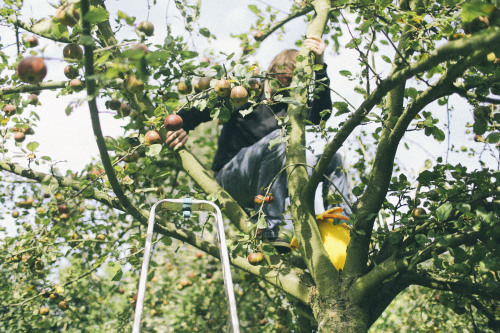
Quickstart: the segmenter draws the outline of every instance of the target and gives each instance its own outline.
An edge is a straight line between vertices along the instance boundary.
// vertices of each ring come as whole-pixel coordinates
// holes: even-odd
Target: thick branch
[[[108,153],[101,129],[96,100],[97,91],[96,86],[96,80],[94,79],[93,48],[93,44],[90,42],[91,38],[88,38],[89,42],[84,44],[85,62],[85,70],[87,94],[90,98],[88,102],[92,122],[92,126],[100,154],[102,163],[108,177],[108,180],[121,205],[125,208],[127,213],[131,215],[138,221],[143,221],[145,217],[130,201],[125,195],[121,186],[117,178]],[[82,19],[82,31],[84,36],[90,36],[91,31],[91,27],[89,23]],[[82,17],[85,17],[89,10],[89,4],[88,0],[81,0],[81,7]]]
[[[313,198],[304,196],[303,190],[308,178],[306,167],[305,146],[305,110],[304,106],[307,102],[307,90],[312,74],[312,60],[310,50],[304,47],[300,51],[300,55],[306,60],[296,63],[296,73],[305,73],[301,81],[298,76],[293,77],[291,95],[300,106],[289,105],[288,111],[290,128],[286,162],[287,166],[289,193],[294,226],[300,250],[313,277],[320,295],[333,295],[338,287],[338,273],[332,264],[322,244],[322,240],[313,215]],[[313,2],[315,14],[308,26],[307,35],[322,36],[328,18],[330,7],[330,2],[325,0],[317,0]]]
[[[51,81],[53,82],[40,83],[31,85],[29,84],[23,85],[19,85],[15,87],[0,88],[0,95],[7,95],[11,94],[20,93],[33,92],[43,90],[49,90],[63,88],[67,85],[69,81]]]
[[[402,277],[409,283],[439,290],[449,291],[460,294],[471,295],[479,295],[491,299],[500,300],[500,289],[496,286],[489,286],[464,280],[454,279],[445,279],[426,272],[407,271]]]

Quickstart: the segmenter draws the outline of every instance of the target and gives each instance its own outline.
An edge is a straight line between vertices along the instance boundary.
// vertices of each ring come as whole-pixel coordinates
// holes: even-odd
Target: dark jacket
[[[241,149],[252,145],[271,132],[282,127],[282,125],[278,125],[278,118],[286,116],[288,104],[284,103],[278,103],[270,105],[260,104],[254,107],[253,111],[245,116],[242,116],[239,111],[247,109],[251,106],[250,102],[234,109],[229,120],[223,124],[218,143],[218,149],[214,158],[211,170],[218,171],[238,153]],[[306,119],[310,121],[314,124],[319,124],[321,120],[327,120],[331,114],[329,112],[321,119],[320,112],[324,110],[332,110],[332,104],[329,87],[329,80],[326,73],[326,64],[322,71],[315,73],[315,79],[322,81],[315,86],[322,87],[315,92],[316,98],[313,99],[312,104]],[[180,110],[178,113],[183,119],[183,129],[188,132],[200,124],[212,120],[209,107],[202,111],[193,108]],[[266,99],[264,91],[261,96],[257,97],[256,102],[258,102]]]

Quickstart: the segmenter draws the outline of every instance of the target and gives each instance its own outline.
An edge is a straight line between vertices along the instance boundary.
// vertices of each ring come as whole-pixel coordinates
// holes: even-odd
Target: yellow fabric
[[[341,214],[343,209],[339,207],[335,207],[316,216],[316,219],[321,236],[324,247],[329,256],[332,263],[337,269],[343,269],[345,263],[347,246],[350,239],[350,227],[345,223],[334,225],[334,219],[350,220]],[[298,249],[298,243],[296,237],[294,236],[290,245],[292,249]]]

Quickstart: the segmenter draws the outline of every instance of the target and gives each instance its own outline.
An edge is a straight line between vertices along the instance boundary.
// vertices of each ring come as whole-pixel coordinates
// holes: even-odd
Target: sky
[[[147,7],[153,0],[131,1],[109,0],[105,3],[113,18],[119,10],[136,17],[136,22],[150,19],[155,25],[155,35],[147,40],[152,43],[162,43],[166,33],[166,24],[170,25],[174,35],[182,34],[189,39],[191,47],[202,55],[207,54],[212,50],[240,54],[239,41],[229,35],[247,32],[256,16],[248,9],[248,4],[256,4],[261,10],[265,8],[264,1],[235,1],[223,0],[203,1],[198,25],[207,28],[218,38],[208,45],[205,40],[185,33],[182,18],[174,5],[174,1],[157,1],[158,5]],[[36,109],[41,118],[35,134],[27,139],[41,143],[36,156],[49,155],[54,161],[58,161],[57,166],[63,170],[69,169],[76,170],[82,169],[93,157],[98,157],[98,152],[91,127],[89,112],[84,100],[84,93],[56,98],[55,93],[45,91],[40,96],[41,105]],[[329,74],[332,88],[356,106],[362,102],[361,96],[353,92],[355,83],[340,75],[339,70],[357,71],[357,51],[344,49],[336,55],[330,46],[325,55],[325,60],[329,65]],[[420,131],[407,134],[407,143],[411,146],[411,150],[400,149],[397,156],[415,176],[428,157],[432,159],[444,154],[448,145],[447,141],[440,144],[433,140],[426,138]],[[266,68],[273,56],[283,49],[294,47],[295,41],[304,34],[306,25],[301,17],[285,25],[286,34],[281,38],[276,35],[264,41],[252,60]],[[462,124],[451,131],[451,142],[458,147],[465,145],[471,145],[472,135],[463,136],[463,124],[468,121],[472,121],[472,108],[459,98],[452,98],[453,110],[450,114],[453,120]],[[60,57],[64,45],[41,39],[37,51],[42,51],[47,58],[48,74],[46,80],[66,80],[61,71],[66,64]],[[26,10],[22,15],[39,18],[55,13],[49,2],[44,0],[25,0]],[[101,113],[100,118],[104,135],[115,137],[122,134],[123,121],[116,119],[109,113]],[[478,161],[473,159],[463,159],[463,155],[450,155],[450,161],[468,163],[474,168],[478,167]],[[14,32],[0,26],[3,45],[14,41]],[[66,116],[65,109],[69,102],[81,103],[70,116]],[[376,66],[382,77],[387,75],[390,68],[381,61]],[[275,9],[287,10],[287,1],[280,2],[267,2]],[[125,27],[117,35],[122,38],[134,36],[133,31]],[[310,139],[317,150],[321,150],[324,142]],[[443,109],[440,127],[446,132],[443,123],[448,116]],[[347,43],[350,38],[347,33],[341,40],[341,44]],[[23,156],[14,161],[26,165],[26,160]],[[343,150],[348,164],[353,164],[349,160],[349,151]],[[15,52],[15,47],[11,46],[3,52]],[[338,118],[332,117],[329,124],[334,125]],[[364,126],[365,131],[374,130],[369,126]],[[335,102],[340,100],[336,95],[332,95]],[[103,101],[98,102],[103,108]],[[349,140],[356,140],[353,136]],[[275,8],[280,5],[284,8]]]

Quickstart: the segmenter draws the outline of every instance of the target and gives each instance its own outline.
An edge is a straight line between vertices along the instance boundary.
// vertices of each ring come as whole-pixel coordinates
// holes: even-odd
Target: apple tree
[[[130,330],[149,207],[158,199],[190,197],[212,200],[220,206],[226,218],[242,330],[270,332],[365,332],[372,326],[387,329],[385,310],[404,290],[429,290],[423,302],[439,304],[453,312],[460,323],[478,331],[499,330],[499,177],[498,166],[500,70],[500,4],[493,0],[386,1],[338,0],[291,1],[286,14],[260,2],[247,6],[257,17],[248,32],[234,35],[241,45],[241,58],[233,54],[214,54],[215,62],[202,57],[182,35],[175,34],[170,24],[161,32],[150,21],[140,21],[124,8],[111,11],[113,4],[100,0],[59,2],[47,18],[23,19],[24,1],[5,1],[0,10],[3,24],[16,32],[15,53],[1,51],[1,195],[3,220],[15,222],[17,234],[2,237],[0,261],[2,278],[0,314],[2,330],[19,331],[73,330]],[[290,23],[305,21],[304,35],[322,36],[336,53],[349,50],[358,55],[354,68],[347,69],[341,61],[330,65],[355,86],[348,92],[332,85],[336,100],[330,121],[311,128],[305,120],[314,68],[312,53],[302,45],[288,96],[278,100],[289,104],[287,118],[281,119],[287,142],[287,168],[291,218],[299,249],[293,255],[280,255],[266,242],[256,238],[255,227],[248,219],[254,212],[240,206],[215,181],[206,166],[213,156],[219,125],[229,119],[233,107],[248,99],[252,105],[245,113],[252,112],[255,94],[251,79],[267,77],[250,58],[269,37],[285,33]],[[213,222],[202,215],[186,221],[175,211],[157,217],[154,257],[151,264],[143,327],[160,331],[218,331],[228,327]],[[29,139],[39,124],[40,98],[51,92],[61,98],[72,94],[77,99],[64,109],[70,117],[80,104],[87,106],[100,158],[80,170],[60,172],[51,156],[38,156],[39,142]],[[314,194],[330,159],[342,148],[349,152],[347,168],[352,184],[353,201],[343,197],[352,208],[350,238],[343,270],[331,264],[314,217]],[[213,122],[199,129],[187,148],[174,150],[164,146],[165,118],[182,108],[210,109]],[[406,139],[414,136],[429,145],[449,142],[444,154],[425,161],[417,176],[407,169],[400,152],[415,149]],[[202,9],[200,1],[176,0],[175,5],[183,24],[183,31],[213,41],[217,37],[197,23]],[[322,157],[309,178],[306,168],[306,130],[326,139]],[[65,63],[63,81],[44,66],[50,57],[44,54],[46,45],[62,46],[58,60]],[[113,137],[104,135],[99,117],[101,112],[110,112],[123,124],[123,135]],[[246,258],[254,250],[264,253],[264,264],[254,266]],[[467,146],[457,147],[450,138],[467,136]],[[230,100],[223,91],[238,86],[238,95]],[[153,35],[161,35],[163,43],[150,43]],[[476,160],[478,167],[467,167],[465,161]],[[433,320],[438,329],[446,323]]]

